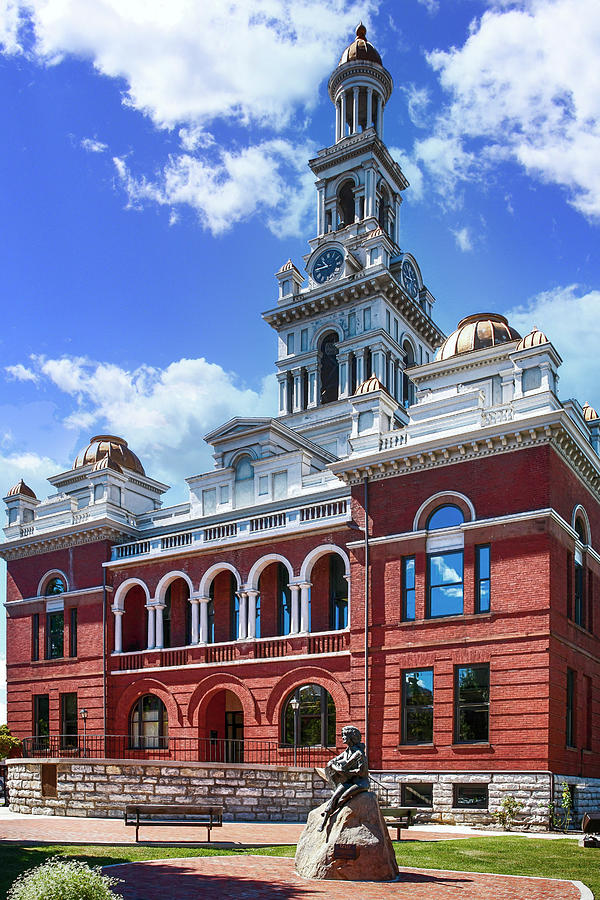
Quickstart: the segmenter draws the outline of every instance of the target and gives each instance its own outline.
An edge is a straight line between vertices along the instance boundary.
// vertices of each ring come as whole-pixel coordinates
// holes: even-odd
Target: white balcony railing
[[[207,545],[236,543],[258,534],[262,535],[270,532],[295,531],[309,529],[320,521],[325,521],[329,524],[344,523],[350,519],[350,502],[348,497],[294,508],[262,516],[251,516],[233,521],[218,523],[207,526],[131,542],[114,546],[112,550],[112,561],[120,561],[142,556],[154,556],[189,548],[200,548]]]

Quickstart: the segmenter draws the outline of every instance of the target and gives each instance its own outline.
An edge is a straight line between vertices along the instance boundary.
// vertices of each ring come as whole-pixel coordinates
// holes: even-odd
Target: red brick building
[[[579,811],[596,803],[600,786],[600,610],[600,504],[600,419],[591,407],[557,398],[559,354],[539,330],[521,338],[500,315],[468,316],[446,340],[432,319],[434,299],[424,284],[417,260],[400,246],[400,195],[409,184],[383,144],[383,116],[393,80],[360,28],[328,82],[336,112],[335,143],[309,162],[317,178],[317,231],[304,264],[308,279],[289,261],[278,271],[279,301],[263,316],[278,334],[279,415],[274,418],[235,418],[207,436],[216,460],[213,471],[188,478],[189,501],[163,509],[160,498],[168,487],[147,476],[141,462],[121,438],[97,435],[77,457],[72,469],[49,479],[56,492],[41,502],[22,481],[10,490],[3,556],[8,562],[8,720],[28,752],[59,756],[79,749],[119,757],[131,751],[177,759],[282,762],[335,745],[342,725],[355,722],[366,734],[371,768],[383,782],[401,786],[403,802],[452,817],[489,817],[507,791],[523,796],[528,814],[539,821],[556,782],[570,782]]]

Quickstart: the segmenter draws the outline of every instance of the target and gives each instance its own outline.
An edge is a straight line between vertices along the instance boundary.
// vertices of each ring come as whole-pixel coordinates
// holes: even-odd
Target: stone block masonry
[[[44,760],[8,760],[8,782],[11,811],[28,814],[122,818],[126,804],[145,803],[166,803],[170,798],[188,803],[211,801],[224,806],[224,820],[229,821],[271,821],[292,822],[305,821],[309,811],[330,797],[330,791],[314,770],[286,767],[235,764],[187,763],[183,765],[98,759]]]

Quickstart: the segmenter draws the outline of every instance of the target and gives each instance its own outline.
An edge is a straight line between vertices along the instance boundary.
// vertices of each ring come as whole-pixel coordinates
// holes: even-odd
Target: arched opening
[[[239,614],[239,599],[236,592],[237,584],[234,574],[228,568],[216,573],[212,580],[209,589],[209,598],[207,613],[208,626],[207,643],[221,643],[236,640],[238,636]]]
[[[244,716],[242,703],[237,695],[231,691],[226,689],[216,692],[207,706],[206,715],[206,738],[201,742],[204,758],[211,761],[235,763],[244,762]]]
[[[339,370],[337,356],[337,347],[338,335],[334,332],[328,332],[322,339],[320,345],[320,400],[321,404],[325,404],[333,402],[338,399],[339,389]]]
[[[378,215],[379,226],[387,233],[390,234],[390,196],[386,187],[382,185],[380,191]]]
[[[575,522],[575,530],[577,534],[579,541],[583,544],[588,544],[587,533],[587,529],[583,520],[582,517],[578,516]]]
[[[254,470],[251,457],[247,454],[238,459],[235,465],[234,487],[235,489],[235,504],[236,508],[251,506],[254,502]]]
[[[289,634],[291,630],[291,593],[289,587],[289,573],[287,568],[282,562],[272,562],[262,570],[258,579],[258,587],[259,593],[256,599],[256,637],[270,637]]]
[[[338,207],[340,218],[340,226],[343,227],[352,224],[355,218],[354,186],[352,181],[346,180],[340,187],[338,191]]]
[[[44,596],[55,596],[63,593],[67,590],[66,581],[61,577],[55,576],[50,578],[45,587],[44,592]]]
[[[414,385],[404,370],[402,378],[403,380],[403,398],[405,407],[414,404]],[[414,366],[415,364],[415,357],[414,350],[411,344],[407,339],[403,343],[402,348],[405,354],[405,370]]]
[[[166,707],[160,698],[152,694],[145,694],[136,701],[130,713],[130,726],[129,731],[131,748],[140,750],[157,749],[168,749],[168,717]]]
[[[176,578],[167,587],[163,600],[165,607],[163,611],[163,648],[180,647],[191,643],[191,605],[189,601],[190,594],[188,584],[183,578]]]
[[[427,554],[427,617],[436,617],[462,614],[464,610],[464,550],[458,548],[455,541],[449,541],[447,548],[436,543],[434,551]],[[455,504],[443,504],[434,509],[427,518],[426,527],[427,531],[448,528],[457,528],[464,523],[464,512]]]
[[[428,517],[426,524],[426,529],[431,530],[449,527],[455,527],[464,523],[464,513],[456,504],[445,504],[436,508]]]
[[[336,745],[336,711],[334,702],[330,694],[319,684],[306,684],[294,689],[288,696],[283,706],[281,729],[281,736],[283,745],[302,747],[316,746],[331,747]]]
[[[315,562],[310,575],[311,588],[310,593],[311,632],[320,632],[332,630],[340,630],[346,628],[348,623],[348,584],[345,578],[345,565],[343,560],[337,553],[326,553]]]
[[[123,653],[138,651],[145,649],[147,645],[147,611],[146,607],[147,597],[142,585],[134,584],[127,592],[123,600],[124,613],[122,617],[122,649]]]

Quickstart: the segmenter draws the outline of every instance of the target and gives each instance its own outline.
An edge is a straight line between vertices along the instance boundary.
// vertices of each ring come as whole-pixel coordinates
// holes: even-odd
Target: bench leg
[[[211,827],[209,826],[207,826],[208,840],[209,843],[211,840]]]
[[[139,825],[140,824],[136,823],[136,827],[135,838],[136,843],[138,842],[139,838]]]

